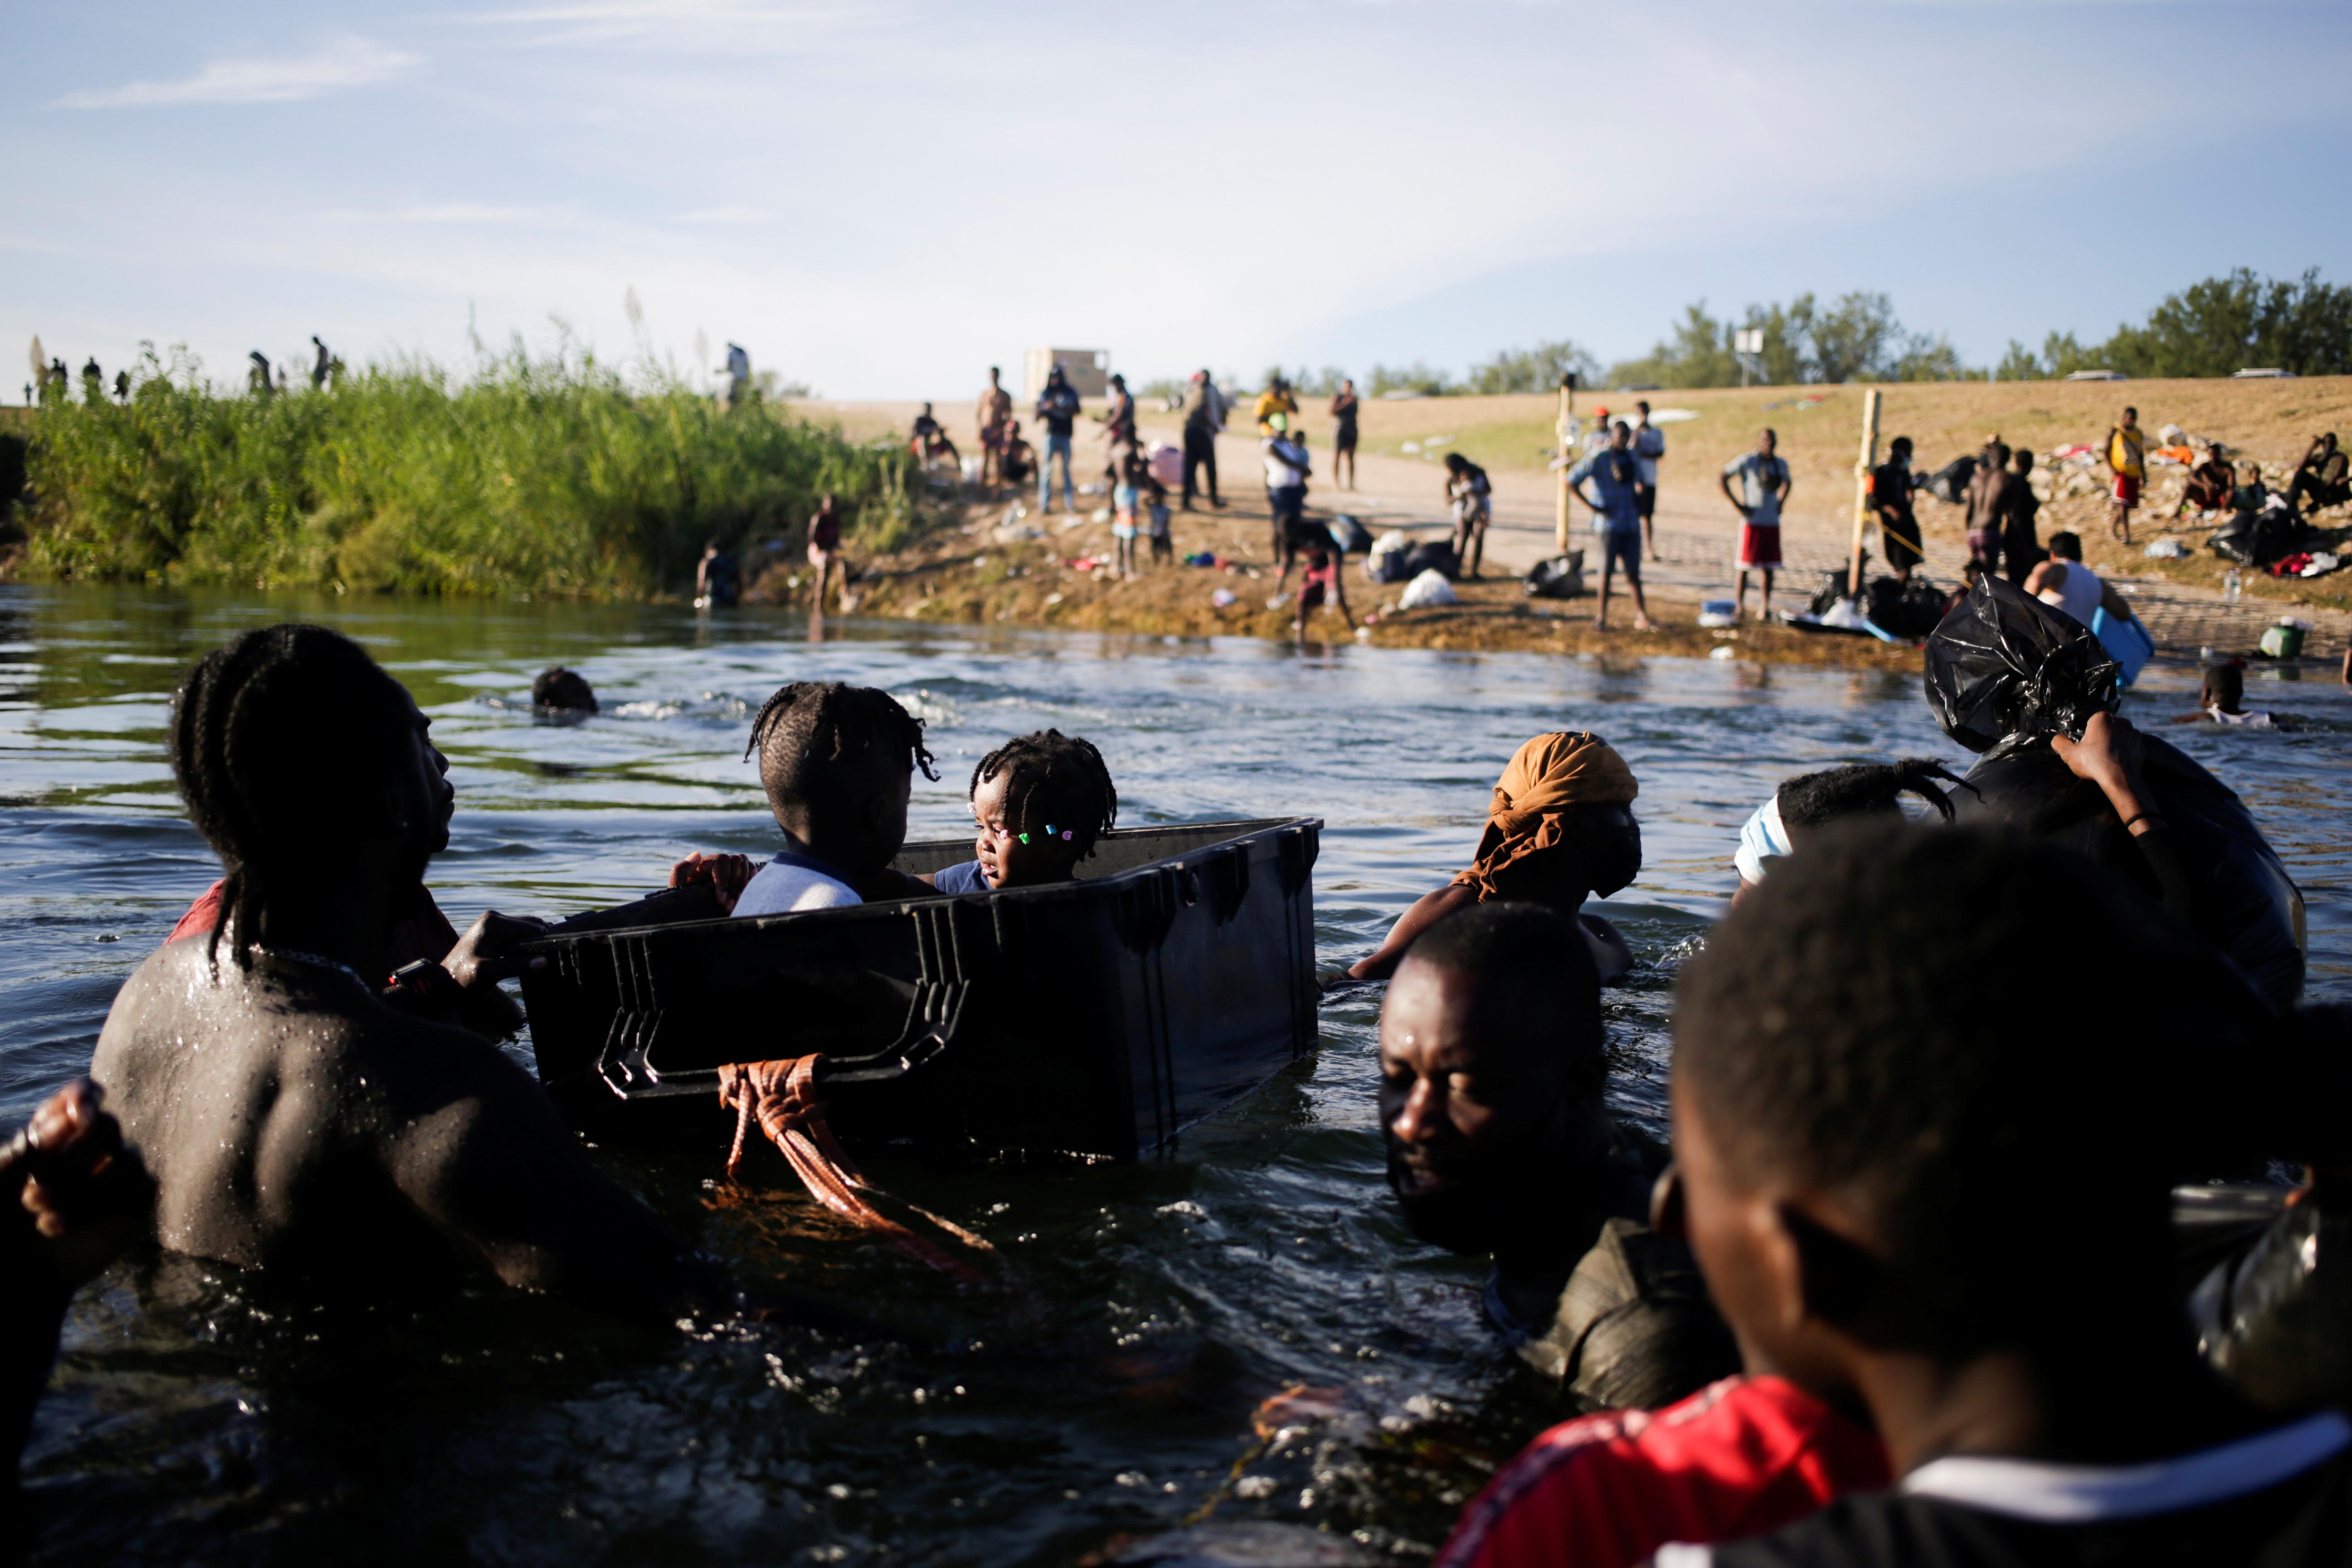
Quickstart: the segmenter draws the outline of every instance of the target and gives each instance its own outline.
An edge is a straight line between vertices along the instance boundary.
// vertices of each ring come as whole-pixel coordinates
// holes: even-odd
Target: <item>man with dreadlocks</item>
[[[941,893],[964,893],[1066,881],[1116,824],[1117,794],[1100,752],[1091,742],[1051,729],[1013,739],[985,755],[974,770],[969,794],[977,831],[974,860],[946,868],[927,879]]]
[[[131,974],[110,1010],[91,1064],[157,1181],[155,1227],[165,1247],[245,1268],[337,1276],[372,1289],[459,1262],[480,1265],[516,1288],[566,1290],[625,1311],[665,1314],[728,1299],[718,1266],[682,1246],[651,1211],[595,1170],[537,1084],[495,1045],[454,1020],[491,1016],[479,1000],[525,965],[510,945],[538,927],[486,913],[439,963],[412,963],[389,984],[392,916],[411,903],[430,857],[445,846],[455,796],[417,706],[354,642],[322,627],[290,625],[249,631],[198,662],[175,695],[170,742],[174,774],[193,822],[222,857],[226,874],[213,929],[167,943]]]
[[[889,866],[905,842],[912,773],[919,766],[928,779],[938,777],[923,739],[923,723],[885,691],[835,682],[794,682],[780,689],[755,717],[745,755],[758,754],[761,782],[786,847],[744,884],[731,909],[736,916],[770,915],[857,904],[868,899],[928,896],[933,889]],[[728,877],[716,874],[723,900]]]

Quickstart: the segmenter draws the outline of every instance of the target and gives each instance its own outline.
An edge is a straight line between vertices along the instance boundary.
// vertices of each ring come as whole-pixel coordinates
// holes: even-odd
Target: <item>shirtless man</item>
[[[975,414],[982,458],[982,483],[986,484],[1003,482],[999,458],[1013,409],[1013,401],[1008,392],[1001,386],[1001,367],[992,366],[989,370],[989,386],[979,395]]]
[[[1999,572],[2001,552],[2001,532],[2009,509],[2006,496],[2012,479],[2008,470],[2011,448],[1996,438],[1987,444],[1968,491],[1966,527],[1971,559],[1979,562],[1987,573]]]
[[[455,797],[425,718],[404,689],[346,637],[317,626],[283,626],[247,632],[197,664],[174,698],[173,769],[191,817],[228,868],[215,930],[168,942],[132,973],[109,1014],[91,1064],[158,1183],[154,1226],[164,1247],[242,1268],[336,1276],[371,1289],[454,1264],[477,1264],[515,1288],[563,1291],[649,1319],[729,1301],[722,1270],[678,1241],[652,1212],[594,1169],[537,1084],[484,1035],[510,1032],[520,1017],[496,983],[526,966],[511,947],[537,926],[485,913],[439,965],[423,960],[385,984],[389,917],[413,897],[430,856],[446,847]]]

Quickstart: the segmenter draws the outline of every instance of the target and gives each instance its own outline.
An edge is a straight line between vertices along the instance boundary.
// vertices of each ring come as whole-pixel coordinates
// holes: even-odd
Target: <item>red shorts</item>
[[[2113,490],[2114,500],[2127,508],[2136,505],[2139,498],[2142,480],[2126,475],[2119,474],[2115,477]]]
[[[1738,540],[1737,565],[1739,570],[1776,570],[1781,568],[1780,525],[1777,523],[1759,524],[1743,521]]]

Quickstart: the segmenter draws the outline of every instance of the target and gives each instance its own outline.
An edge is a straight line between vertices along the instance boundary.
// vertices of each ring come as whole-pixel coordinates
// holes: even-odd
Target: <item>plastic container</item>
[[[1702,601],[1696,622],[1700,627],[1725,627],[1736,625],[1738,606],[1736,601],[1717,599]]]
[[[2128,688],[2154,654],[2155,645],[2143,622],[2136,617],[2129,621],[2113,620],[2103,607],[2095,610],[2091,630],[2117,667],[2120,684]]]
[[[824,1054],[818,1075],[835,1127],[850,1140],[1001,1152],[1138,1157],[1236,1100],[1312,1048],[1318,1026],[1311,875],[1319,843],[1319,819],[1292,818],[1116,832],[1071,883],[765,917],[561,931],[529,946],[551,962],[523,980],[541,1077],[574,1126],[599,1135],[726,1135],[715,1086],[719,1064]],[[896,865],[920,874],[971,858],[969,838],[908,846]]]
[[[2276,659],[2293,659],[2301,658],[2304,642],[2303,627],[2288,623],[2281,623],[2266,628],[2260,638],[2258,646],[2264,656]]]

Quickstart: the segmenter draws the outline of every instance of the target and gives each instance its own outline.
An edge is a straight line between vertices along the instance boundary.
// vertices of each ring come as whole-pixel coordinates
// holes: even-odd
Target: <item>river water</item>
[[[848,1234],[794,1191],[714,1197],[730,1127],[715,1109],[709,1153],[614,1168],[785,1310],[713,1331],[648,1333],[495,1289],[320,1305],[184,1258],[132,1258],[79,1297],[24,1471],[43,1521],[37,1560],[64,1563],[294,1562],[1058,1563],[1191,1518],[1279,1520],[1332,1529],[1417,1561],[1491,1468],[1547,1420],[1543,1394],[1480,1327],[1477,1265],[1418,1245],[1387,1200],[1373,1105],[1377,992],[1326,1000],[1320,1051],[1158,1159],[1129,1166],[1014,1171],[869,1161],[877,1180],[996,1241],[1037,1305],[1012,1314]],[[887,687],[928,721],[944,780],[916,784],[914,837],[964,834],[963,784],[977,756],[1005,737],[1051,724],[1095,739],[1115,772],[1126,825],[1313,813],[1328,821],[1315,881],[1318,945],[1328,967],[1366,950],[1403,906],[1465,860],[1501,763],[1530,733],[1591,727],[1622,751],[1639,776],[1647,864],[1637,884],[1606,904],[1645,964],[1609,1002],[1619,1111],[1659,1134],[1673,970],[1721,906],[1738,825],[1782,776],[1843,760],[1962,754],[1936,731],[1912,677],[1701,661],[1450,654],[879,625],[836,627],[823,642],[784,613],[242,596],[0,585],[0,1110],[12,1121],[86,1062],[115,989],[217,870],[176,810],[163,744],[168,690],[192,659],[246,626],[322,619],[363,640],[430,712],[459,795],[452,843],[430,880],[460,926],[484,907],[551,915],[634,897],[692,847],[767,854],[775,837],[743,747],[751,711],[781,681],[822,677]],[[2313,733],[2167,730],[2249,800],[2311,901],[2312,993],[2352,999],[2345,689],[2316,679],[2250,681],[2249,702],[2326,719]],[[592,679],[605,715],[577,728],[532,721],[530,675],[560,660]],[[1332,1413],[1268,1445],[1251,1429],[1260,1401],[1305,1384]],[[2149,724],[2193,706],[2194,672],[2156,669],[2125,710]]]

